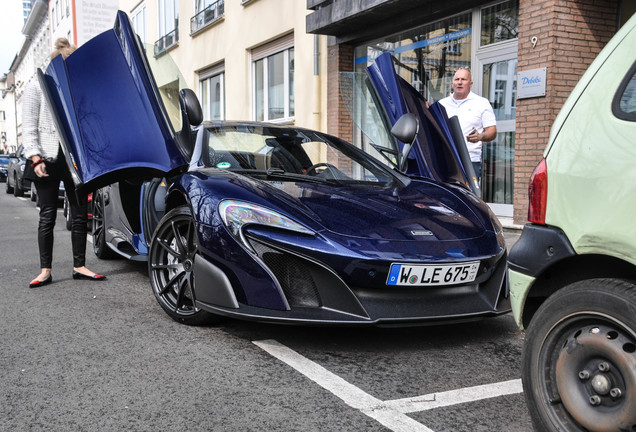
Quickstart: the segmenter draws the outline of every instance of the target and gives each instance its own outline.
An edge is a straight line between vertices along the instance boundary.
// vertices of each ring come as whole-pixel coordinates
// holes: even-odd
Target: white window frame
[[[216,77],[220,78],[220,120],[225,120],[226,109],[225,106],[225,73],[224,62],[220,63],[220,64],[213,66],[198,73],[199,89],[199,99],[204,101],[203,94],[203,82]],[[209,115],[211,108],[212,99],[211,86],[208,85],[207,90],[206,99],[208,103],[208,107],[202,107],[204,112],[204,120],[210,120]]]
[[[177,25],[179,14],[179,9],[178,0],[158,0],[158,24],[159,36],[160,38],[177,29]],[[175,21],[171,23],[167,22],[168,15],[167,11],[171,5],[172,6],[171,17]]]
[[[250,79],[251,85],[251,116],[252,120],[257,120],[256,91],[256,65],[258,61],[263,60],[263,80],[264,84],[263,93],[263,108],[264,116],[263,121],[282,124],[294,123],[295,115],[290,115],[290,92],[291,86],[289,80],[289,55],[291,50],[294,49],[294,34],[290,33],[273,41],[255,48],[251,50],[251,75]],[[284,94],[284,114],[282,118],[272,119],[268,119],[269,107],[268,105],[269,89],[267,85],[268,81],[268,58],[282,52],[284,56],[284,74],[283,78]]]
[[[131,13],[131,19],[135,32],[139,35],[144,45],[147,41],[146,34],[146,5],[144,1],[135,8]],[[141,25],[139,24],[141,19]]]

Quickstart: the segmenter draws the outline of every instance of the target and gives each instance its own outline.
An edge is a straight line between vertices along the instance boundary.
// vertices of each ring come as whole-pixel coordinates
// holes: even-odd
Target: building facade
[[[21,119],[21,91],[39,67],[45,67],[54,39],[65,36],[77,46],[112,25],[117,7],[128,14],[138,34],[156,60],[169,55],[183,73],[186,84],[198,94],[206,120],[259,120],[308,127],[332,133],[365,148],[367,139],[353,123],[341,91],[341,73],[360,72],[382,52],[391,52],[397,60],[398,73],[432,102],[449,94],[453,74],[459,66],[472,69],[473,91],[488,98],[497,116],[498,137],[483,147],[482,195],[498,215],[523,225],[527,216],[527,188],[531,173],[543,154],[553,119],[583,72],[621,25],[636,11],[636,0],[494,0],[460,0],[452,2],[428,0],[266,0],[34,0],[23,31],[27,41],[13,63],[7,80],[13,84],[2,93],[13,92],[18,142]],[[170,79],[161,83],[169,91]]]
[[[183,74],[187,85],[195,91],[201,102],[205,120],[247,120],[268,121],[321,129],[326,129],[326,87],[325,83],[326,59],[326,37],[307,34],[305,26],[308,9],[297,0],[150,0],[121,0],[119,8],[128,13],[139,36],[146,44],[150,44],[156,59],[169,54]]]
[[[15,152],[21,142],[22,106],[22,93],[27,83],[37,78],[37,70],[47,68],[56,38],[65,37],[74,45],[79,46],[94,36],[112,27],[120,0],[93,0],[89,2],[78,0],[24,0],[24,13],[28,13],[22,32],[25,39],[6,76],[5,90],[1,91],[5,106],[14,105],[8,108],[11,112],[5,114],[6,141],[11,152]]]
[[[307,0],[307,8],[313,11],[307,18],[307,32],[328,35],[328,131],[364,146],[364,138],[351,123],[340,95],[339,73],[363,69],[381,52],[391,52],[397,60],[398,72],[431,102],[449,94],[453,74],[460,66],[472,69],[473,91],[489,99],[497,117],[498,135],[494,142],[483,145],[482,195],[498,215],[522,225],[527,219],[527,189],[532,171],[540,160],[548,138],[552,122],[571,90],[593,59],[617,30],[636,10],[636,1],[562,0],[519,0],[497,1],[463,0],[452,2],[433,0],[375,0],[364,2],[352,0]]]

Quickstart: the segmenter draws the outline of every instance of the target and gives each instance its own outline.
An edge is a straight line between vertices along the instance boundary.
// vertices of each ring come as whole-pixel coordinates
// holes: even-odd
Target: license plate
[[[453,264],[425,265],[409,265],[393,263],[388,276],[387,285],[408,286],[432,286],[451,285],[471,282],[475,280],[479,266],[479,262],[467,262],[469,263]]]

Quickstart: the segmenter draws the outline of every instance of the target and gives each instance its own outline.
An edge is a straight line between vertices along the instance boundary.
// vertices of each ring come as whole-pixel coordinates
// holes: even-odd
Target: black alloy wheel
[[[112,259],[116,254],[107,244],[105,234],[106,236],[105,203],[105,194],[102,188],[93,194],[93,211],[92,226],[93,248],[96,256],[101,259]],[[67,219],[70,219],[70,207],[67,207]],[[66,205],[68,206],[68,199],[67,199]]]
[[[547,431],[636,431],[636,313],[636,285],[626,281],[610,279],[594,279],[575,283],[562,289],[547,299],[534,316],[527,332],[522,361],[522,380],[527,404],[536,430]]]
[[[149,251],[148,263],[150,280],[154,295],[160,305],[169,316],[178,322],[190,325],[203,325],[216,321],[218,317],[195,306],[195,285],[194,262],[198,250],[194,220],[189,208],[181,206],[172,210],[163,217],[153,235]]]

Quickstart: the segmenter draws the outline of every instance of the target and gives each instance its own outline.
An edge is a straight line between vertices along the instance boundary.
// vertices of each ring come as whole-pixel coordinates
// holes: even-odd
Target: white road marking
[[[464,403],[522,392],[521,379],[485,385],[414,397],[387,401],[382,401],[368,394],[362,390],[321,366],[274,340],[253,341],[253,343],[277,359],[290,366],[342,400],[348,405],[358,410],[377,421],[394,432],[433,432],[431,429],[409,417],[405,414]]]
[[[523,392],[521,379],[517,379],[508,381],[471,387],[409,398],[387,401],[383,402],[389,407],[403,413],[409,413],[422,411],[485,399],[508,395],[521,393]]]

